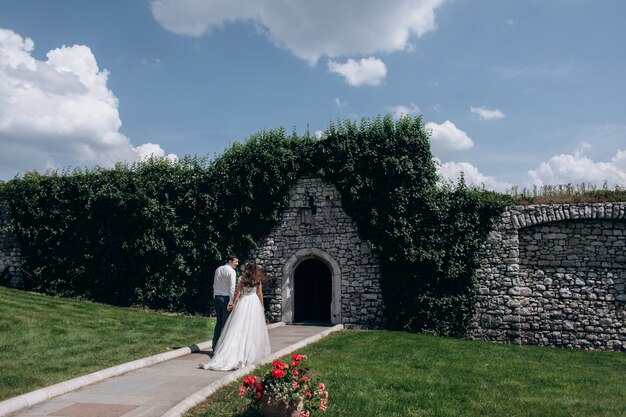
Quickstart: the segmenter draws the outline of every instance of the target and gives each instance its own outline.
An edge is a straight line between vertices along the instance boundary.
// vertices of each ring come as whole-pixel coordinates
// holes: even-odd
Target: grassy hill
[[[141,310],[115,307],[84,301],[49,296],[0,287],[0,401],[8,398],[118,364],[156,354],[178,347],[186,346],[211,339],[214,320],[208,318],[176,316]]]

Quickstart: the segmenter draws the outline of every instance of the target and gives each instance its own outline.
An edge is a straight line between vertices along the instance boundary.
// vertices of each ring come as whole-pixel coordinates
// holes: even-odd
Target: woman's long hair
[[[256,286],[261,283],[264,277],[257,264],[255,260],[250,259],[245,261],[244,265],[244,269],[243,273],[241,277],[241,281],[243,286],[252,287]]]

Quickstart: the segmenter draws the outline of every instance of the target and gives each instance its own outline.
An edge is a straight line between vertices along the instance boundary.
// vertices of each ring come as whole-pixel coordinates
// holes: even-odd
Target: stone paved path
[[[232,380],[235,372],[210,371],[197,369],[197,364],[209,360],[208,352],[193,353],[155,365],[135,370],[48,400],[27,409],[9,415],[13,417],[39,417],[48,416],[71,417],[157,417],[165,415],[180,415],[170,410],[174,408],[182,409],[179,403],[210,385],[217,386],[222,380],[224,384]],[[304,340],[322,333],[326,334],[332,328],[316,326],[289,326],[269,328],[270,341],[273,355],[294,348]]]

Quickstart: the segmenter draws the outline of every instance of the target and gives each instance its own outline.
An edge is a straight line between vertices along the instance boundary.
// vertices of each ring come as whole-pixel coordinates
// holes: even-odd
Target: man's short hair
[[[227,262],[229,262],[235,259],[238,259],[238,256],[234,253],[230,253],[227,257]]]

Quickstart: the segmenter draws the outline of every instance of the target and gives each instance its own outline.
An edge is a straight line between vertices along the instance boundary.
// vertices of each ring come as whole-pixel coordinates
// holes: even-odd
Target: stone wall
[[[15,236],[10,233],[4,233],[0,232],[0,284],[15,286],[22,280],[23,274],[21,267],[21,257],[19,248]],[[9,218],[9,212],[8,203],[0,199],[0,231],[6,226]]]
[[[511,207],[505,212],[489,237],[486,246],[487,252],[482,266],[477,273],[477,295],[476,312],[467,334],[468,338],[500,342],[591,349],[626,350],[626,297],[624,289],[626,278],[626,202],[625,203],[544,205]]]
[[[257,259],[270,278],[264,288],[269,321],[291,321],[294,305],[299,300],[294,300],[293,274],[299,264],[306,259],[315,258],[325,263],[332,272],[332,291],[331,322],[357,325],[378,326],[384,322],[382,297],[379,283],[380,267],[378,257],[359,238],[355,224],[342,208],[340,195],[335,186],[318,178],[301,178],[290,192],[288,208],[284,212],[281,220],[261,243],[256,254]]]

